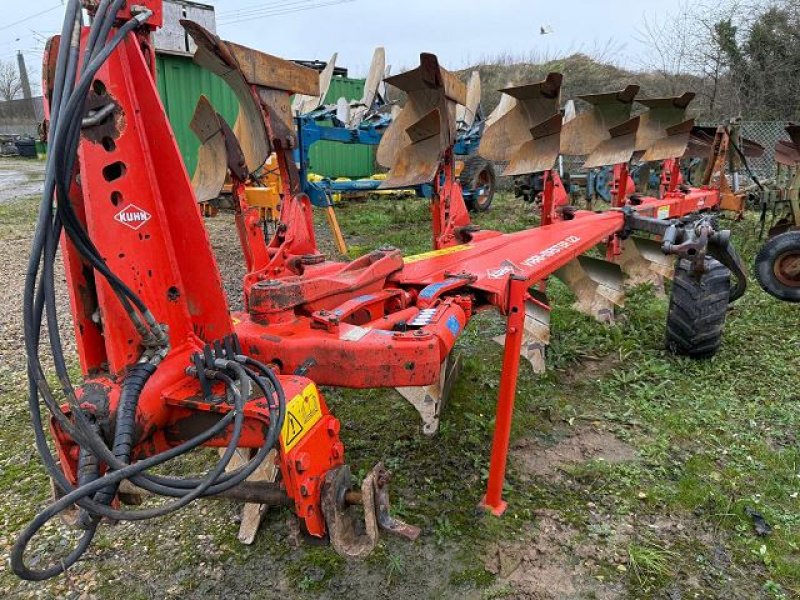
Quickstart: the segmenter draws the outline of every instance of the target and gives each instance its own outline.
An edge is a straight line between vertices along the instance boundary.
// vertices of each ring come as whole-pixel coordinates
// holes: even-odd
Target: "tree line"
[[[647,49],[642,67],[678,84],[687,76],[697,80],[699,116],[715,120],[739,116],[749,120],[800,120],[800,0],[745,1],[737,0],[713,2],[687,3],[657,19],[645,19],[640,39]]]

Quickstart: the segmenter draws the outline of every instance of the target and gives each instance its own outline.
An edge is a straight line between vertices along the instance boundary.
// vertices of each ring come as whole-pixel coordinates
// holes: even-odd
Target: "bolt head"
[[[340,423],[336,418],[331,418],[327,424],[327,431],[330,437],[334,437],[338,435],[340,431]]]
[[[341,442],[337,442],[339,443],[334,444],[331,450],[331,455],[333,459],[338,459],[344,457],[344,446]]]
[[[300,452],[297,456],[295,460],[295,468],[298,473],[304,472],[309,468],[310,464],[310,458],[309,454],[305,452]]]

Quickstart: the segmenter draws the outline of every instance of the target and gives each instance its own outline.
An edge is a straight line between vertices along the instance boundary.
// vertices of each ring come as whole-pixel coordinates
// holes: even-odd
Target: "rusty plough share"
[[[13,571],[28,580],[55,576],[75,562],[90,543],[102,517],[138,520],[166,513],[201,497],[233,497],[257,505],[291,506],[308,535],[328,538],[344,556],[363,557],[373,549],[380,529],[413,539],[419,530],[390,517],[386,471],[380,465],[354,490],[337,419],[329,412],[316,384],[356,388],[400,387],[422,415],[425,434],[437,431],[443,400],[458,368],[451,352],[474,313],[493,308],[506,318],[503,360],[487,488],[480,505],[498,516],[506,509],[502,493],[520,357],[533,357],[541,369],[550,306],[540,290],[552,274],[561,277],[577,292],[579,308],[607,322],[623,299],[618,266],[583,255],[602,243],[614,259],[635,232],[661,236],[660,251],[680,258],[681,292],[702,290],[709,275],[726,286],[713,298],[696,296],[705,318],[743,293],[743,270],[726,234],[705,213],[720,205],[717,189],[672,190],[660,199],[621,194],[613,209],[602,213],[550,206],[548,224],[510,234],[478,229],[470,221],[452,165],[456,106],[466,101],[464,85],[425,53],[418,68],[388,80],[407,93],[408,101],[384,139],[379,154],[391,167],[389,181],[434,180],[432,252],[408,257],[386,246],[348,263],[330,261],[317,250],[308,199],[299,188],[292,151],[291,95],[319,96],[319,74],[309,69],[217,38],[192,22],[184,24],[198,46],[196,60],[225,79],[239,96],[243,118],[233,131],[202,101],[193,124],[209,157],[224,164],[238,187],[274,152],[283,186],[278,231],[268,242],[243,197],[237,224],[248,267],[244,283],[245,310],[231,315],[193,191],[153,84],[151,33],[161,22],[161,1],[146,0],[113,14],[107,3],[86,3],[95,16],[92,26],[83,28],[79,47],[53,40],[48,49],[46,87],[52,124],[51,155],[25,299],[32,421],[42,456],[59,498],[24,530],[12,554]],[[561,76],[553,74],[544,81],[506,90],[510,98],[485,132],[486,150],[507,155],[512,173],[542,169],[554,180],[553,164],[565,141],[559,111]],[[596,146],[591,154],[626,162],[634,151],[672,158],[685,140],[684,98],[650,101],[651,117],[624,119],[634,90],[594,98],[597,114],[578,118]],[[55,327],[49,327],[50,341],[67,402],[59,407],[39,361],[38,334],[45,315],[54,324],[53,262],[61,233],[84,383],[72,389]],[[83,537],[73,553],[46,570],[33,570],[22,559],[29,540],[50,518],[76,505]],[[220,462],[202,478],[161,477],[148,470],[200,446],[221,448]],[[678,332],[673,349],[692,356],[713,353],[706,336]],[[118,504],[147,492],[175,499],[155,508],[128,510]],[[40,423],[40,399],[48,406],[58,462],[51,456]],[[87,94],[107,115],[107,120],[80,128]],[[71,2],[61,40],[71,40],[78,14]],[[194,182],[199,193],[218,184],[221,168]],[[69,78],[79,54],[86,69],[78,82]],[[362,505],[366,523],[357,528],[353,505]],[[740,283],[731,291],[725,266]],[[688,312],[678,325],[697,326]]]

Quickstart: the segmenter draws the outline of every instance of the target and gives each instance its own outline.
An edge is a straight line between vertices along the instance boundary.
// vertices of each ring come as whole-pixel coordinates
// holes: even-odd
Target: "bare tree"
[[[743,28],[752,14],[758,14],[759,8],[768,0],[702,0],[690,3],[684,2],[669,12],[645,18],[639,33],[639,40],[646,48],[641,60],[643,70],[661,75],[664,90],[671,94],[687,91],[679,88],[689,83],[698,96],[694,109],[703,117],[718,118],[735,116],[741,109],[738,93],[732,82],[730,58],[726,49]]]
[[[687,73],[693,58],[695,26],[691,6],[686,2],[682,2],[675,10],[668,13],[649,16],[644,14],[641,28],[638,32],[638,41],[647,49],[640,58],[640,67],[644,70],[656,73],[662,80],[663,87],[668,94],[677,94],[684,91],[678,88],[681,84],[676,75]]]
[[[733,88],[730,73],[730,61],[725,50],[727,44],[737,35],[737,31],[746,16],[753,8],[745,8],[743,0],[732,0],[727,3],[697,4],[693,7],[694,36],[695,41],[690,66],[691,71],[702,79],[703,84],[699,94],[704,104],[703,111],[709,116],[715,116],[724,112],[726,116],[735,116],[741,109],[741,103]]]
[[[22,83],[15,65],[10,62],[0,61],[0,100],[8,101],[13,100],[19,95],[22,90]]]

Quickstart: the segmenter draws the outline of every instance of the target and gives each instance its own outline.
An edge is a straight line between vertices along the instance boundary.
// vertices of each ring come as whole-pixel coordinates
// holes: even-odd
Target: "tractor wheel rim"
[[[774,264],[773,270],[776,278],[782,284],[789,287],[800,287],[800,250],[790,250],[778,256]]]
[[[476,183],[476,190],[478,193],[476,197],[476,204],[479,206],[484,206],[490,195],[491,189],[491,180],[487,172],[488,171],[481,171],[478,175]]]

